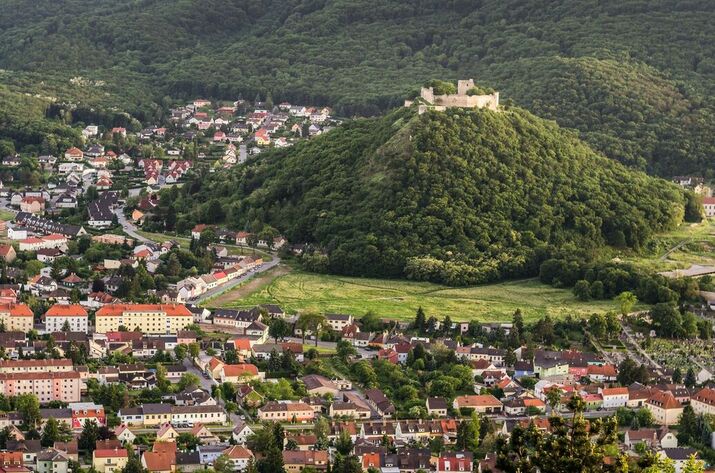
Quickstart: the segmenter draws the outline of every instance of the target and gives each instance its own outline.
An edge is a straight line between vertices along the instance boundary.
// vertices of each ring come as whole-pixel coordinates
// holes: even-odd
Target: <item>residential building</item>
[[[128,461],[128,453],[126,449],[122,448],[115,448],[111,449],[95,449],[92,458],[93,458],[92,465],[95,470],[99,473],[113,473],[122,470],[126,465]]]
[[[31,309],[26,304],[2,303],[0,306],[0,323],[4,325],[6,331],[11,331],[28,332],[33,329],[34,315]]]
[[[323,450],[313,450],[305,451],[297,450],[293,451],[287,450],[283,452],[283,460],[285,471],[288,473],[299,473],[305,468],[310,467],[318,471],[324,471],[327,469],[328,459],[328,452]]]
[[[174,334],[192,324],[193,324],[193,315],[184,305],[176,304],[106,304],[96,312],[96,333],[104,333],[118,330],[122,326],[130,330],[138,330],[146,334]]]
[[[245,447],[241,445],[233,445],[225,450],[223,453],[227,456],[233,465],[233,471],[237,472],[241,472],[246,470],[248,466],[250,461],[253,457],[252,452]]]
[[[281,402],[273,401],[266,404],[258,409],[258,418],[263,421],[294,422],[311,422],[315,417],[315,412],[311,406],[303,402]]]
[[[54,304],[45,314],[45,325],[46,331],[51,333],[63,331],[66,323],[71,332],[80,332],[87,333],[89,329],[88,318],[88,313],[85,308],[78,304]]]
[[[705,414],[715,414],[715,389],[707,387],[705,387],[696,392],[690,399],[690,404],[696,415]]]
[[[311,374],[301,378],[309,395],[314,395],[323,396],[327,394],[331,394],[334,397],[338,395],[339,389],[335,383],[329,379],[323,376],[315,374]]]
[[[487,414],[492,413],[497,413],[502,411],[503,405],[497,398],[490,394],[485,395],[466,395],[458,396],[453,400],[453,409],[460,409],[465,408],[470,409],[479,413]]]
[[[426,401],[427,414],[431,416],[442,417],[447,417],[448,406],[445,399],[441,397],[428,397]]]
[[[669,426],[670,425],[677,424],[683,412],[683,406],[669,391],[658,391],[646,401],[645,406],[653,415],[654,420],[657,424]]]
[[[47,359],[43,360],[27,359],[20,360],[0,360],[0,373],[33,373],[56,372],[70,372],[74,370],[72,361],[68,359]]]
[[[603,399],[603,409],[615,409],[619,407],[624,407],[628,404],[629,396],[628,387],[616,387],[614,388],[599,388],[599,391]]]

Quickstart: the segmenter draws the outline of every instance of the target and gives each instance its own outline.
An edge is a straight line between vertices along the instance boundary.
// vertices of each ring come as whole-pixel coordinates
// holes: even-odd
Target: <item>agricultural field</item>
[[[548,314],[554,317],[562,317],[567,315],[584,316],[597,312],[604,312],[616,308],[611,301],[599,301],[583,302],[577,300],[569,290],[555,288],[541,283],[534,279],[514,281],[474,287],[454,288],[431,283],[344,277],[292,271],[288,273],[265,279],[251,291],[242,291],[242,285],[235,289],[241,294],[233,298],[229,292],[219,300],[208,301],[205,305],[237,308],[248,307],[266,303],[279,304],[289,312],[312,310],[323,312],[349,313],[360,316],[371,310],[385,318],[406,320],[413,318],[418,307],[422,306],[428,316],[444,317],[448,315],[454,320],[509,321],[516,309],[521,309],[526,320],[532,321]]]

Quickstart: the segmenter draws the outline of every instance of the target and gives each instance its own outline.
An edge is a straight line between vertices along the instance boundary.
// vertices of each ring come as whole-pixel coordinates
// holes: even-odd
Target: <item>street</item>
[[[135,239],[135,241],[143,243],[153,243],[151,240],[137,233],[137,227],[127,220],[123,212],[124,207],[120,207],[115,210],[115,215],[117,216],[118,222],[121,226],[124,232],[131,237]]]

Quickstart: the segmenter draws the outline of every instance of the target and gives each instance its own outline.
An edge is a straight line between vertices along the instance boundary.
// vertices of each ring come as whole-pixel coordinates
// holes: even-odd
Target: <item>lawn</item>
[[[532,279],[465,288],[455,288],[429,283],[394,280],[355,278],[316,274],[294,271],[278,277],[244,296],[228,302],[227,307],[251,307],[258,304],[271,303],[280,305],[290,313],[308,309],[323,312],[349,313],[360,316],[371,310],[385,318],[398,319],[411,319],[420,305],[430,315],[441,317],[448,315],[454,320],[509,321],[517,308],[521,309],[526,320],[535,320],[546,314],[556,317],[561,317],[569,314],[581,316],[613,309],[615,305],[610,301],[599,301],[583,302],[577,300],[569,290],[553,288]]]
[[[5,210],[0,209],[0,220],[5,221],[10,221],[14,220],[15,216],[16,215],[12,212]]]

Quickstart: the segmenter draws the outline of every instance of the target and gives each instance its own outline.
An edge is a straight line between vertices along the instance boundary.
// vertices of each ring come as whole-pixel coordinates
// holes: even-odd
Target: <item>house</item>
[[[6,263],[10,263],[16,259],[16,251],[12,245],[0,245],[0,256]]]
[[[128,461],[128,453],[126,449],[122,448],[114,448],[112,449],[95,449],[92,455],[92,465],[95,470],[100,473],[113,473],[122,470],[126,465]]]
[[[254,389],[252,386],[243,384],[245,385],[240,385],[237,389],[237,399],[241,401],[244,406],[248,407],[258,407],[264,403],[264,396]]]
[[[354,402],[348,401],[347,402],[341,401],[335,401],[331,403],[327,414],[331,417],[337,417],[355,419],[369,419],[373,412],[365,405],[360,405]]]
[[[237,383],[260,378],[257,367],[255,365],[248,363],[241,363],[243,364],[227,365],[225,364],[221,367],[220,376],[221,383],[229,382],[230,383]]]
[[[629,448],[633,449],[638,443],[643,443],[648,447],[657,450],[663,448],[676,448],[678,445],[678,440],[674,433],[670,432],[668,428],[664,426],[658,429],[650,428],[641,428],[637,430],[630,429],[625,431],[624,436],[624,445]]]
[[[612,382],[616,381],[617,375],[617,370],[615,366],[608,364],[602,365],[589,365],[587,369],[587,375],[592,381],[597,382]]]
[[[334,397],[338,395],[339,389],[336,384],[329,379],[323,376],[315,374],[311,374],[303,377],[302,380],[309,395],[315,395],[322,396],[329,394]]]
[[[520,416],[527,415],[533,415],[545,412],[546,405],[543,400],[531,397],[515,397],[504,401],[503,402],[504,412],[508,415]]]
[[[329,326],[333,331],[342,332],[343,329],[354,322],[354,319],[352,315],[344,314],[326,314],[325,317],[327,322]]]
[[[396,411],[394,406],[381,390],[377,389],[365,389],[365,396],[367,403],[377,411],[379,415],[385,418],[390,418]]]
[[[303,402],[281,402],[273,401],[266,404],[258,409],[258,418],[262,421],[295,422],[311,422],[315,417],[315,412],[311,406]]]
[[[67,150],[66,151],[64,155],[65,160],[74,162],[77,161],[82,161],[84,157],[84,155],[83,151],[75,147],[72,147]]]
[[[218,444],[220,441],[219,437],[213,434],[206,426],[201,423],[195,424],[190,433],[194,436],[198,438],[201,444],[209,445],[212,444]]]
[[[42,197],[38,197],[26,196],[28,197],[23,197],[20,203],[20,211],[35,214],[41,213],[45,208],[45,199]]]
[[[48,448],[37,453],[35,460],[35,471],[38,473],[67,473],[70,460],[66,454],[53,448]]]
[[[161,451],[145,451],[141,458],[142,466],[152,473],[173,473],[176,469],[176,450],[170,450],[163,447],[158,447]],[[156,447],[163,442],[155,442],[154,447],[156,450]]]
[[[447,403],[445,399],[441,397],[427,397],[426,404],[427,412],[429,416],[443,417],[447,416],[448,407]]]
[[[457,452],[444,452],[438,457],[435,472],[438,473],[467,472],[471,472],[473,465],[473,456],[471,452],[465,452],[459,451]]]
[[[666,426],[676,424],[683,412],[683,405],[677,401],[673,394],[667,391],[658,391],[646,401],[645,406],[653,415],[654,421],[658,424]]]
[[[233,471],[240,472],[245,471],[253,457],[252,452],[242,445],[233,445],[224,451],[223,454],[226,455],[233,465]]]
[[[685,447],[680,447],[676,448],[665,448],[657,452],[659,457],[669,459],[673,462],[675,473],[682,473],[686,464],[690,458],[694,456],[702,468],[704,464],[703,460],[699,460],[699,452],[693,448]]]
[[[485,414],[501,412],[503,408],[503,404],[497,398],[490,394],[485,395],[466,395],[458,396],[453,400],[453,409],[464,409],[462,408],[470,409],[478,413],[483,413]]]
[[[170,423],[163,423],[159,428],[156,435],[156,439],[163,442],[175,441],[179,434]]]
[[[283,462],[286,473],[298,473],[309,467],[316,471],[326,471],[328,463],[328,452],[323,450],[308,451],[296,450],[295,451],[285,450],[283,453]]]
[[[613,388],[598,388],[603,398],[603,409],[614,409],[620,407],[624,407],[627,405],[629,398],[628,387],[617,387]]]
[[[122,424],[113,431],[117,439],[124,443],[128,443],[129,444],[133,443],[133,442],[136,437],[136,435],[130,430],[128,426]]]
[[[704,211],[706,217],[710,218],[715,216],[715,197],[703,197],[702,199]]]
[[[234,428],[232,432],[232,437],[234,441],[238,444],[245,444],[248,438],[255,433],[245,422],[239,421]]]

